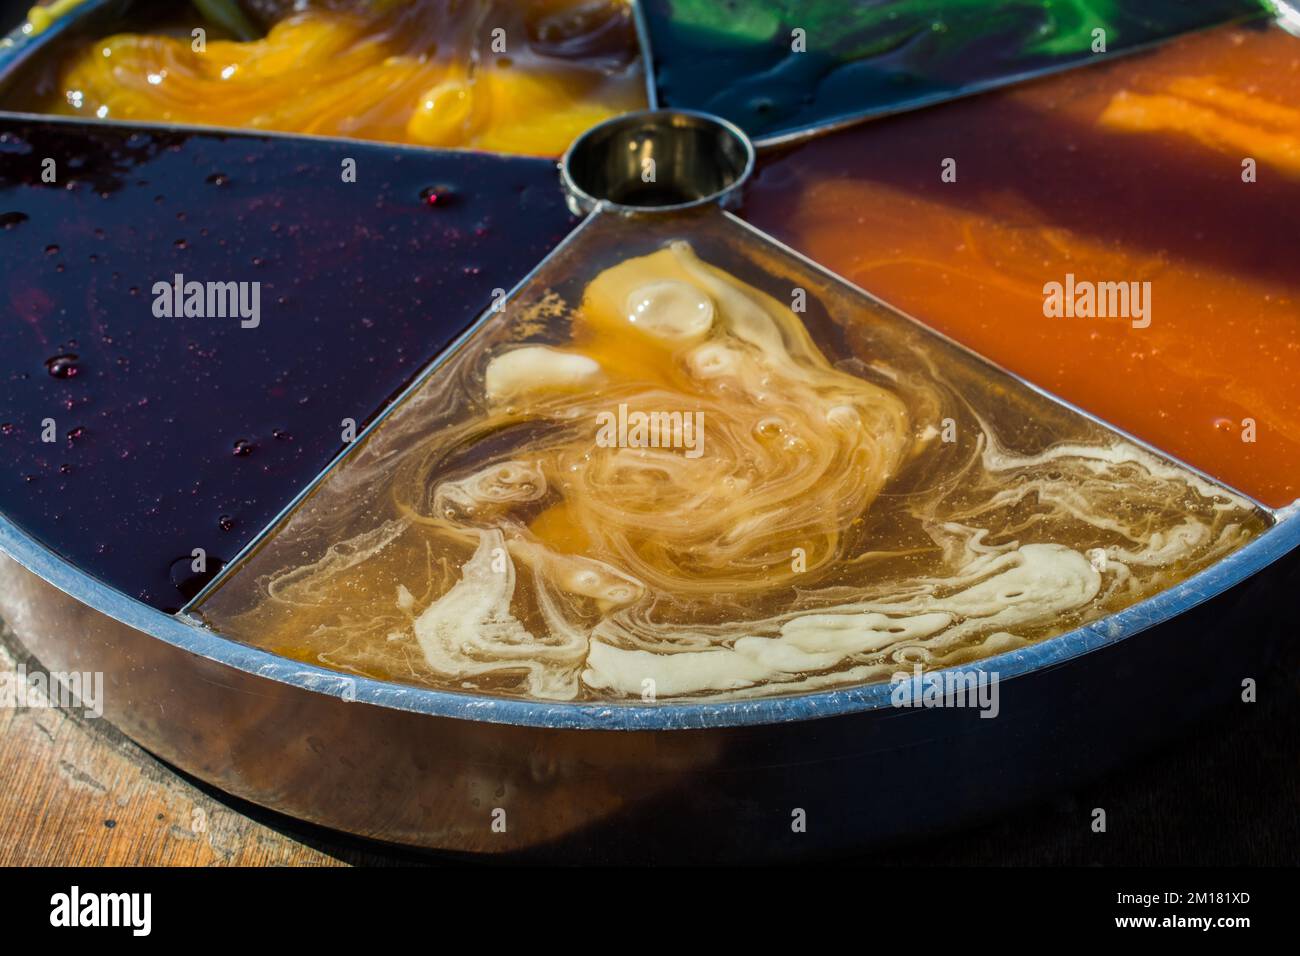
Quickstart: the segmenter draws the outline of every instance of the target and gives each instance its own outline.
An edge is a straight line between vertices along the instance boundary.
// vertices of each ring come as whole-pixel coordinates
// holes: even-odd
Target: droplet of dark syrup
[[[253,443],[243,439],[239,439],[234,443],[233,450],[233,454],[237,457],[246,457],[252,454],[255,447]]]
[[[74,377],[79,373],[78,356],[72,353],[66,353],[54,356],[47,360],[45,364],[50,375],[58,379],[68,379]]]
[[[0,227],[7,229],[11,229],[28,220],[29,216],[24,213],[16,211],[0,213]]]
[[[424,188],[419,195],[421,199],[427,206],[442,208],[452,205],[456,202],[458,197],[453,189],[446,185],[437,185]]]

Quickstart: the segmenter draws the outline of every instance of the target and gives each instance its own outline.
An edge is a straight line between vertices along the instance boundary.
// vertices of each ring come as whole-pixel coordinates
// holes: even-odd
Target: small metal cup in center
[[[705,113],[665,109],[631,113],[600,123],[575,140],[561,160],[561,177],[569,207],[575,214],[584,215],[600,205],[625,213],[677,211],[713,203],[728,205],[735,201],[754,164],[754,148],[746,135],[733,124]]]

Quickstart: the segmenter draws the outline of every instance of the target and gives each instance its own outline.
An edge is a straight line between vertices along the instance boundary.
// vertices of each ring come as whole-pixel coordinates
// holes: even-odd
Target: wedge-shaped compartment
[[[174,612],[289,505],[365,424],[492,303],[494,289],[511,287],[564,238],[575,223],[555,185],[553,163],[539,159],[270,137],[0,118],[0,285],[9,313],[0,330],[0,513],[92,576],[151,606]]]
[[[1149,0],[1139,3],[1068,0],[1049,4],[1031,0],[953,0],[922,2],[846,3],[841,0],[645,0],[641,3],[661,105],[714,112],[740,125],[756,140],[767,142],[796,138],[869,116],[922,106],[1073,66],[1092,63],[1186,32],[1238,19],[1264,16],[1259,0]]]
[[[954,665],[1021,649],[1127,608],[1208,568],[1269,527],[1272,516],[1239,495],[1048,397],[796,256],[724,212],[674,216],[594,214],[527,282],[442,359],[193,610],[216,632],[282,655],[367,677],[482,695],[601,701],[767,696],[883,681],[900,672]]]
[[[416,0],[394,3],[263,0],[198,3],[88,2],[51,16],[38,10],[0,46],[0,109],[49,113],[92,119],[273,130],[440,147],[464,147],[537,155],[558,155],[576,135],[602,119],[645,106],[645,85],[631,7],[620,0],[545,0],[524,4],[502,0]]]

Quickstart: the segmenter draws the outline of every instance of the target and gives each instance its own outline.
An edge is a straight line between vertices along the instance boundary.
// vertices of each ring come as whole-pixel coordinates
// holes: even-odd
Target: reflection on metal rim
[[[747,134],[732,122],[710,114],[688,109],[651,109],[622,114],[591,127],[572,142],[559,161],[561,184],[572,213],[582,216],[600,209],[627,215],[678,213],[710,205],[735,206],[755,167],[756,151]],[[649,201],[634,201],[628,194],[648,185],[659,194]],[[659,163],[659,175],[644,179],[646,163]]]
[[[659,109],[658,90],[655,76],[653,52],[650,40],[649,30],[641,0],[630,0],[641,59],[647,97],[647,109],[654,110]]]

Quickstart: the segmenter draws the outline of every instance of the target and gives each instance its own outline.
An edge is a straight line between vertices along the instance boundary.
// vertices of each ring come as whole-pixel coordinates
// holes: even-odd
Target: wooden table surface
[[[143,864],[334,865],[336,859],[254,821],[195,787],[125,738],[108,723],[61,710],[1,708],[0,713],[0,771],[6,784],[0,788],[0,865],[50,865]],[[0,647],[0,670],[14,670],[16,658],[12,645]]]

